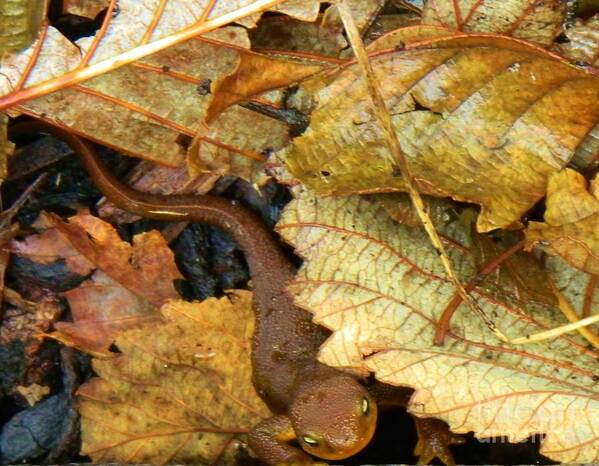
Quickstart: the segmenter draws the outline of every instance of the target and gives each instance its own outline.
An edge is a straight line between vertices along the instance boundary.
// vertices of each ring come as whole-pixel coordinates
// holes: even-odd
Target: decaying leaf
[[[0,4],[0,56],[7,51],[18,51],[28,46],[35,40],[39,33],[45,13],[45,0],[3,0]]]
[[[571,27],[565,30],[565,34],[570,41],[563,44],[558,44],[556,48],[561,53],[575,62],[580,62],[595,66],[599,66],[599,14],[590,18],[585,21],[579,20]]]
[[[477,437],[506,436],[509,441],[523,440],[534,434],[545,433],[541,453],[557,461],[570,462],[593,462],[599,460],[599,393],[596,381],[599,374],[599,354],[588,349],[578,335],[562,336],[552,341],[518,346],[502,344],[464,304],[458,308],[443,346],[435,347],[432,343],[436,322],[456,293],[423,229],[398,224],[371,197],[323,198],[306,192],[288,206],[277,228],[305,260],[291,289],[298,305],[313,312],[315,320],[334,332],[321,349],[320,359],[329,365],[373,372],[378,379],[389,384],[413,387],[415,391],[408,409],[416,415],[442,418],[457,433],[473,431]],[[555,306],[527,302],[511,291],[482,283],[472,294],[482,308],[510,338],[530,334],[566,321]],[[472,253],[473,239],[470,228],[464,228],[464,218],[460,216],[438,225],[439,233],[455,243],[447,249],[455,269],[465,284],[477,273]]]
[[[599,177],[595,177],[588,187],[585,178],[575,170],[566,169],[561,172],[554,174],[549,181],[547,193],[547,205],[544,217],[545,223],[530,222],[527,232],[527,242],[529,247],[538,244],[549,253],[561,256],[570,264],[579,269],[595,275],[599,275]]]
[[[534,0],[463,0],[458,2],[451,0],[430,0],[425,3],[422,14],[422,24],[440,25],[466,32],[485,32],[511,36],[529,41],[545,46],[551,45],[555,37],[561,33],[563,23],[566,17],[567,9],[567,3],[562,0],[546,0],[541,2]]]
[[[102,25],[95,36],[81,38],[73,44],[52,27],[46,26],[35,43],[23,52],[3,57],[0,61],[0,72],[4,78],[0,82],[0,109],[13,106],[17,104],[82,82],[170,47],[184,42],[222,26],[276,6],[285,0],[203,0],[191,3],[185,0],[169,0],[157,3],[132,0],[111,0]]]
[[[99,376],[79,388],[83,440],[82,454],[90,456],[94,462],[169,464],[224,464],[223,457],[238,437],[270,414],[254,390],[251,380],[250,346],[254,323],[250,292],[237,291],[227,297],[192,303],[172,301],[164,305],[161,311],[165,321],[121,333],[115,342],[122,354],[110,360],[94,360],[93,367]]]
[[[371,25],[377,15],[386,3],[386,0],[374,0],[370,1],[356,0],[347,0],[348,7],[351,11],[358,30],[362,33]],[[323,16],[322,22],[325,27],[331,30],[343,31],[343,25],[336,5],[332,4],[325,12]]]
[[[51,335],[64,343],[94,354],[110,355],[108,349],[118,331],[158,319],[158,309],[166,300],[178,297],[173,281],[181,277],[174,262],[174,257],[166,242],[158,232],[143,233],[134,237],[132,245],[120,239],[116,230],[107,223],[89,214],[80,213],[65,223],[56,216],[48,215],[47,220],[52,228],[36,236],[29,236],[23,242],[13,241],[12,251],[37,263],[51,263],[57,260],[64,260],[69,270],[83,276],[91,275],[80,286],[65,293],[73,315],[73,323],[62,322],[55,325],[57,331]]]
[[[544,195],[548,177],[567,165],[599,120],[599,78],[573,67],[549,54],[509,39],[473,36],[441,38],[407,45],[403,50],[386,49],[373,54],[371,60],[399,137],[401,148],[422,193],[480,204],[482,209],[477,225],[480,232],[511,226]],[[402,184],[375,119],[360,70],[354,65],[342,69],[332,81],[315,93],[317,107],[311,116],[311,126],[281,154],[291,174],[319,193],[340,195],[401,190]]]

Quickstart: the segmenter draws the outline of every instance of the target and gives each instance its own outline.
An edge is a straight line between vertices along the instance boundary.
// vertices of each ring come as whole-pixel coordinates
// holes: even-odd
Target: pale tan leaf
[[[460,36],[434,39],[406,45],[404,50],[385,49],[373,55],[371,60],[410,169],[422,193],[480,204],[482,208],[477,227],[481,232],[516,224],[522,215],[544,196],[548,177],[562,168],[581,150],[586,150],[585,142],[599,122],[599,78],[576,68],[550,54],[509,39]],[[310,128],[280,154],[292,175],[320,193],[337,195],[403,190],[403,184],[375,119],[360,70],[355,66],[346,66],[331,80],[317,83],[315,97],[317,106],[312,114]]]
[[[165,321],[122,333],[115,342],[122,354],[112,360],[94,360],[93,367],[99,376],[79,388],[80,403],[79,408],[82,419],[82,454],[91,456],[94,462],[169,464],[224,463],[223,456],[239,436],[270,415],[268,410],[255,391],[251,379],[250,348],[254,325],[251,292],[237,291],[227,297],[199,302],[172,301],[164,305],[161,311]]]
[[[305,260],[291,289],[298,305],[312,312],[316,321],[334,332],[321,349],[320,359],[328,365],[373,371],[379,380],[394,385],[413,387],[416,391],[409,404],[409,410],[416,415],[442,418],[458,433],[473,431],[477,437],[505,436],[512,441],[522,440],[533,434],[546,434],[540,452],[559,462],[593,462],[599,460],[599,392],[596,381],[599,374],[599,354],[588,349],[578,335],[562,336],[552,341],[516,346],[502,344],[465,305],[461,304],[454,316],[443,346],[432,346],[436,323],[455,295],[455,289],[445,275],[437,255],[423,229],[397,224],[372,197],[322,198],[306,192],[288,206],[277,228]],[[510,338],[527,335],[566,322],[556,306],[529,303],[509,289],[499,289],[484,282],[471,293],[482,308]],[[474,239],[462,215],[438,226],[441,235],[451,239],[454,244],[447,249],[455,269],[465,284],[477,273],[472,248]]]
[[[567,2],[560,0],[546,0],[540,2],[536,0],[462,0],[458,1],[450,0],[428,0],[424,6],[422,14],[422,24],[439,25],[466,32],[482,32],[500,34],[530,41],[545,46],[551,45],[555,37],[561,33],[562,25],[566,18],[567,8]]]
[[[95,36],[80,38],[74,45],[52,27],[45,27],[38,40],[23,52],[4,57],[0,62],[0,72],[4,78],[0,82],[0,108],[5,108],[82,82],[203,34],[252,14],[260,13],[279,4],[285,0],[152,0],[111,0],[103,23]]]
[[[595,177],[588,188],[585,178],[579,173],[569,168],[550,177],[547,193],[547,206],[544,218],[545,222],[530,222],[527,231],[527,240],[528,248],[538,244],[546,251],[551,254],[556,254],[562,257],[569,263],[579,269],[595,275],[599,275],[599,177]]]
[[[362,33],[370,26],[386,2],[386,0],[373,0],[369,1],[357,0],[347,0],[348,7],[352,12],[358,30]],[[331,5],[325,12],[322,19],[323,26],[331,30],[343,31],[343,25],[336,5]]]

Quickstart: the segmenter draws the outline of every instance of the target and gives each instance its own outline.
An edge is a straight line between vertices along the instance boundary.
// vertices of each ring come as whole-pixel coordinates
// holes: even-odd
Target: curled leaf
[[[599,239],[597,235],[599,228],[599,177],[595,177],[588,188],[585,178],[576,171],[569,169],[565,170],[550,177],[547,194],[547,206],[544,218],[545,222],[530,222],[527,232],[527,242],[529,247],[539,243],[547,252],[563,257],[568,263],[581,270],[599,276]]]

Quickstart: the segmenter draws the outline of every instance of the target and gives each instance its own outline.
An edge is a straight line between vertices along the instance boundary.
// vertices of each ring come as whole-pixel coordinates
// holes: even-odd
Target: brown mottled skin
[[[311,314],[295,306],[291,296],[284,290],[294,276],[294,269],[270,232],[252,213],[231,201],[211,196],[162,196],[138,192],[123,184],[110,174],[97,158],[92,144],[62,129],[38,121],[17,125],[16,131],[21,134],[42,131],[55,134],[69,144],[80,159],[94,182],[107,198],[123,209],[147,218],[208,223],[219,227],[231,234],[244,253],[249,266],[253,284],[256,325],[252,347],[253,381],[259,394],[276,415],[257,425],[249,435],[250,447],[258,457],[269,464],[314,463],[314,459],[304,452],[320,458],[338,460],[352,456],[368,444],[374,433],[377,417],[377,404],[367,390],[352,376],[317,362],[316,358],[318,350],[327,336],[327,331],[312,322]],[[405,404],[405,390],[404,395],[394,402],[382,404]],[[304,451],[288,444],[295,439]],[[441,453],[435,450],[433,457]]]

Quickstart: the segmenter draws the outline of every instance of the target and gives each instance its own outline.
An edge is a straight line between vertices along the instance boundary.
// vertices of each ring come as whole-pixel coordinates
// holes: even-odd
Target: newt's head
[[[357,453],[369,443],[374,433],[377,419],[377,407],[375,402],[363,386],[350,375],[340,374],[323,380],[305,381],[290,408],[289,413],[299,444],[307,452],[322,459],[335,460],[344,459]]]

